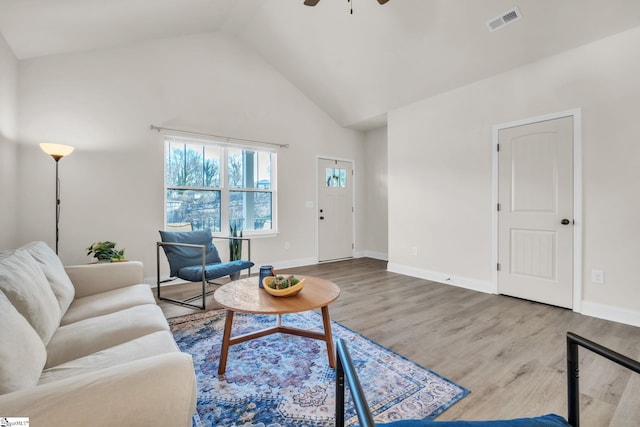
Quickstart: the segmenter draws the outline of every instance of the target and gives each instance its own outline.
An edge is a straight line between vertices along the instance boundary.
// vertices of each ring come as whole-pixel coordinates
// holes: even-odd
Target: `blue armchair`
[[[354,407],[361,427],[512,427],[580,427],[579,380],[579,365],[578,348],[582,347],[617,364],[640,374],[640,362],[632,359],[592,341],[586,339],[571,332],[567,332],[567,381],[568,415],[567,420],[557,414],[549,414],[537,417],[506,420],[472,421],[457,420],[453,421],[411,420],[400,420],[376,425],[345,342],[338,338],[336,346],[336,427],[345,427],[345,389],[347,385],[352,397]]]
[[[228,275],[233,275],[247,269],[250,276],[250,270],[254,263],[250,261],[250,240],[246,238],[224,237],[219,239],[242,240],[248,241],[248,260],[237,260],[226,262],[222,262],[209,231],[188,231],[178,232],[160,231],[161,242],[157,242],[157,293],[158,299],[206,310],[206,284],[219,284],[212,281]],[[183,300],[178,300],[161,296],[160,263],[160,250],[161,246],[164,251],[170,266],[170,277],[182,279],[189,282],[202,282],[201,293]],[[202,298],[202,305],[196,305],[191,302]]]

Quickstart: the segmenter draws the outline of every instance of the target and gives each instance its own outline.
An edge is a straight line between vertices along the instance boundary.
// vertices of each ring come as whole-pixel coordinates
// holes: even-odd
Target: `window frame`
[[[271,193],[271,228],[266,230],[243,230],[243,237],[266,237],[278,234],[277,195],[277,149],[243,143],[235,143],[213,139],[197,138],[171,134],[165,134],[163,138],[164,147],[163,162],[163,217],[164,229],[167,230],[167,190],[220,191],[220,231],[211,231],[213,237],[225,237],[231,235],[228,227],[230,223],[230,192],[259,193]],[[167,184],[167,155],[168,157],[171,142],[176,143],[194,144],[215,147],[220,149],[220,163],[219,167],[220,181],[218,187],[189,186],[171,186]],[[229,149],[239,149],[243,151],[266,152],[271,154],[270,175],[271,188],[267,189],[263,188],[230,187],[228,170],[229,154]]]

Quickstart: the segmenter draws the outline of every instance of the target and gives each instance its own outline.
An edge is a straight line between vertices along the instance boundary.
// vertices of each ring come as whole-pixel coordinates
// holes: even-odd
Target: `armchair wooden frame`
[[[206,245],[191,244],[185,243],[165,242],[157,241],[156,246],[157,299],[181,305],[206,310],[206,297],[214,292],[212,291],[206,291],[206,285],[222,285],[225,283],[217,283],[212,280],[218,279],[206,280]],[[161,296],[161,284],[176,279],[160,280],[160,248],[165,246],[174,246],[191,248],[195,248],[201,251],[202,272],[201,281],[201,293],[195,295],[182,300],[175,299]],[[231,237],[218,236],[211,238],[214,240],[242,240],[247,242],[247,249],[248,261],[251,261],[251,239],[244,237]],[[196,300],[202,298],[202,305],[197,305],[192,302]],[[251,276],[251,266],[248,269],[248,276]]]

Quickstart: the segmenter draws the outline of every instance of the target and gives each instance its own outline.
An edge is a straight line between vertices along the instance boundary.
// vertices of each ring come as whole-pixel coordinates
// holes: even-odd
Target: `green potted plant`
[[[230,261],[234,261],[242,259],[242,242],[243,232],[237,225],[230,225],[229,253]],[[230,275],[231,281],[239,279],[240,273],[241,272],[237,272]]]
[[[105,262],[124,261],[125,259],[124,257],[125,249],[117,250],[116,247],[117,243],[108,241],[92,243],[87,249],[87,256],[93,254],[93,257],[97,259],[97,262]]]

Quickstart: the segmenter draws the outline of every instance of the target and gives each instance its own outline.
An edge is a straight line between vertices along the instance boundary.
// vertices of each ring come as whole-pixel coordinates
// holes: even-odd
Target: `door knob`
[[[324,220],[324,216],[320,216],[320,220]]]
[[[570,220],[565,218],[566,219],[562,219],[561,222],[562,225],[566,225],[570,224]]]

